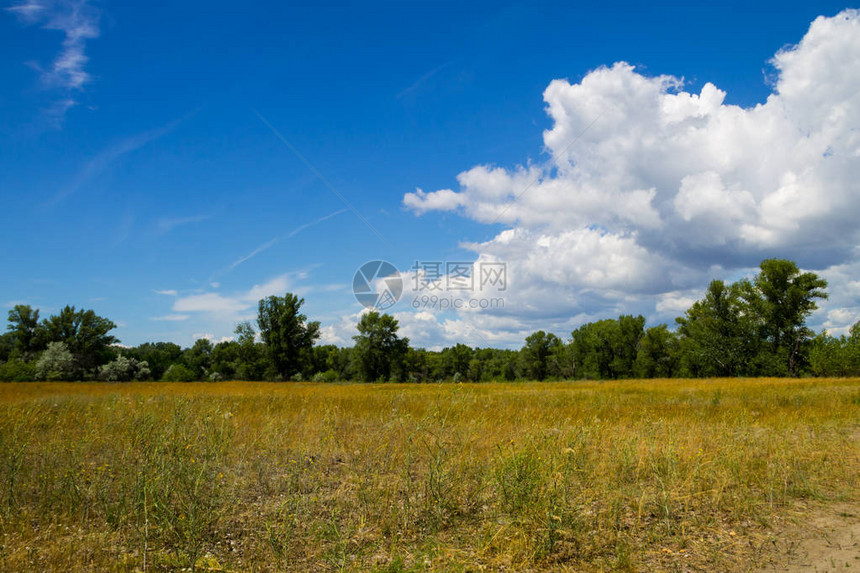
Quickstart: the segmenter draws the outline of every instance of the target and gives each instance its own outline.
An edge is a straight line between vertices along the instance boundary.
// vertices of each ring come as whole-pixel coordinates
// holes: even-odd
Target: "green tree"
[[[678,340],[676,334],[670,331],[666,325],[660,325],[646,329],[641,340],[634,367],[635,375],[641,378],[668,378],[673,376],[677,373],[678,353]]]
[[[571,345],[574,363],[574,371],[577,378],[598,379],[609,379],[628,378],[635,375],[634,366],[644,332],[645,320],[643,316],[622,315],[617,319],[608,319],[586,324],[572,332]]]
[[[469,372],[470,362],[474,352],[472,348],[462,343],[459,343],[452,347],[447,347],[442,350],[440,354],[441,366],[440,378],[445,379],[453,379],[456,375],[460,378],[466,377]]]
[[[57,381],[73,379],[76,370],[75,359],[64,342],[51,342],[36,362],[36,377],[41,380]]]
[[[180,363],[177,363],[170,365],[163,375],[162,380],[169,382],[191,382],[196,379],[195,374],[192,370]]]
[[[265,345],[257,342],[257,334],[250,321],[245,321],[238,324],[235,330],[236,337],[236,341],[238,345],[238,358],[235,369],[235,375],[238,379],[245,380],[262,380],[267,367],[265,351]]]
[[[34,360],[27,362],[17,357],[12,357],[7,361],[0,365],[0,381],[9,382],[28,382],[36,379],[36,361]]]
[[[429,380],[430,372],[428,362],[428,351],[420,348],[415,349],[410,347],[403,361],[406,374],[406,381],[413,382],[425,382]]]
[[[357,326],[359,334],[353,337],[355,341],[354,353],[358,372],[363,381],[386,381],[391,379],[392,375],[402,368],[402,361],[409,349],[408,338],[400,338],[397,334],[399,327],[398,321],[390,315],[372,311],[362,316]]]
[[[41,335],[39,320],[39,309],[33,309],[28,305],[15,305],[13,309],[8,312],[8,331],[12,338],[14,349],[18,351],[23,357],[28,358],[37,352],[43,350],[46,346],[45,337]]]
[[[741,295],[741,288],[738,284],[726,285],[722,280],[714,280],[710,284],[704,298],[694,303],[684,316],[677,319],[684,374],[691,376],[739,376],[748,372],[753,358],[757,351],[757,340],[754,328],[754,317],[748,313]]]
[[[312,353],[312,370],[317,373],[334,373],[332,374],[327,374],[326,379],[329,380],[333,377],[337,380],[349,380],[351,377],[351,349],[338,347],[334,345],[314,346]]]
[[[284,297],[271,296],[259,302],[257,323],[271,363],[278,375],[283,379],[287,379],[303,372],[310,361],[310,351],[320,334],[318,322],[308,322],[306,316],[299,311],[305,300],[291,293],[287,293]]]
[[[523,368],[523,372],[526,377],[531,380],[543,381],[549,375],[550,369],[550,360],[563,344],[557,336],[551,333],[547,333],[541,330],[533,333],[526,338],[524,347],[520,350],[520,357]]]
[[[210,340],[203,338],[198,338],[191,347],[183,350],[182,361],[194,374],[196,380],[201,380],[208,377],[212,363],[213,345]]]
[[[15,340],[11,332],[0,334],[0,364],[10,359],[15,347]]]
[[[765,353],[759,359],[765,374],[795,376],[806,363],[812,331],[806,327],[806,320],[817,307],[816,299],[828,299],[826,291],[827,281],[810,272],[802,273],[794,262],[782,259],[768,259],[761,262],[759,274],[751,281],[740,281],[741,295],[746,303],[749,313],[757,318],[758,336],[765,343],[762,349]]]
[[[182,349],[178,344],[167,342],[156,342],[154,343],[144,343],[136,347],[126,350],[125,353],[129,358],[134,358],[141,362],[147,362],[151,375],[154,380],[161,380],[164,373],[170,365],[180,361],[182,356]]]
[[[99,379],[110,382],[125,382],[135,380],[147,380],[151,374],[150,370],[146,361],[142,361],[121,354],[115,360],[103,365],[99,369]]]
[[[117,342],[116,338],[108,333],[116,327],[112,321],[97,315],[94,311],[81,309],[76,311],[74,306],[65,306],[58,315],[53,315],[43,321],[42,325],[48,341],[53,342],[64,342],[75,359],[75,379],[80,379],[93,374],[98,366],[109,361],[112,356],[111,345]]]
[[[851,328],[848,336],[833,337],[824,332],[812,339],[810,346],[808,359],[810,372],[816,376],[860,376],[860,322],[856,322]]]

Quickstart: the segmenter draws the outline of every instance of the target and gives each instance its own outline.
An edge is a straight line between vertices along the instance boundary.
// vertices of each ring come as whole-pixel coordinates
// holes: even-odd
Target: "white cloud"
[[[241,295],[241,299],[248,304],[256,305],[259,300],[274,295],[283,296],[290,288],[291,283],[289,279],[289,275],[285,274],[274,278],[263,284],[259,285],[254,285],[248,292]]]
[[[254,310],[259,300],[272,295],[282,296],[289,291],[297,292],[301,289],[295,288],[291,281],[291,277],[303,275],[302,271],[278,276],[262,284],[255,285],[245,291],[240,291],[229,294],[207,292],[178,297],[174,301],[171,309],[175,314],[166,315],[172,317],[184,315],[188,313],[199,313],[209,315],[210,318],[215,318],[232,328],[238,320],[246,320],[254,316]],[[166,318],[162,317],[163,320],[171,320]]]
[[[152,317],[151,320],[158,321],[168,321],[172,322],[189,320],[190,315],[184,314],[168,314],[162,316]]]
[[[210,333],[196,333],[192,335],[192,340],[204,339],[214,344],[222,342],[230,342],[234,340],[234,337],[230,336],[226,336],[218,338],[214,335]]]
[[[834,309],[827,312],[826,318],[822,324],[822,326],[830,336],[840,336],[848,334],[852,325],[860,321],[860,305],[855,307]]]
[[[466,203],[462,195],[455,192],[449,189],[437,191],[430,194],[426,193],[418,187],[414,193],[407,193],[404,197],[403,201],[405,206],[419,213],[434,210],[447,211],[454,210],[465,205]]]
[[[156,220],[156,227],[160,233],[167,233],[173,230],[174,228],[204,221],[210,218],[210,215],[206,214],[200,214],[202,215],[197,215],[178,217],[166,217]]]
[[[174,289],[166,289],[162,290],[154,290],[153,292],[160,295],[169,296],[177,296],[178,292]]]
[[[85,53],[86,41],[99,37],[99,27],[100,11],[85,1],[75,1],[28,0],[12,6],[7,9],[16,15],[24,25],[42,24],[44,29],[62,31],[64,35],[61,50],[49,68],[41,71],[43,79],[47,84],[72,89],[80,89],[92,79],[85,69],[88,59]]]
[[[539,316],[549,325],[570,325],[568,317],[612,316],[621,312],[637,312],[668,321],[697,297],[711,278],[730,278],[767,257],[794,258],[803,266],[830,277],[829,266],[856,263],[860,231],[860,89],[860,11],[847,10],[832,18],[818,17],[799,44],[782,49],[772,61],[777,73],[773,92],[763,104],[747,108],[725,104],[725,92],[708,82],[697,93],[685,91],[682,79],[671,76],[646,76],[624,61],[588,72],[579,83],[554,79],[543,92],[552,127],[544,132],[544,145],[551,158],[546,164],[505,168],[480,164],[458,175],[459,189],[406,193],[402,203],[419,216],[431,211],[454,212],[481,223],[501,223],[509,227],[488,241],[468,245],[478,257],[506,261],[511,282],[504,310],[494,314],[515,318],[512,334]],[[413,318],[416,330],[427,321]]]
[[[444,63],[429,71],[424,74],[409,86],[401,91],[396,96],[397,100],[414,93],[427,83],[434,76],[455,62],[453,60]]]
[[[129,136],[119,140],[103,148],[91,159],[85,163],[69,186],[59,192],[46,203],[52,205],[83,188],[87,183],[109,168],[113,163],[122,157],[139,149],[171,132],[179,123],[192,114],[188,114],[184,117],[162,126]],[[173,220],[179,222],[171,223],[171,219],[166,219],[168,228],[162,230],[168,230],[177,224],[191,221],[183,220]]]
[[[347,211],[347,208],[343,208],[308,222],[297,227],[284,236],[275,237],[257,247],[249,253],[237,259],[221,272],[217,273],[212,277],[219,276],[228,273],[237,267],[270,248],[281,241],[290,239],[305,230]]]
[[[241,299],[233,297],[225,296],[215,293],[205,293],[192,295],[180,298],[175,301],[173,305],[173,310],[177,312],[204,312],[230,314],[238,313],[249,308],[250,305],[245,301]]]
[[[357,313],[343,316],[337,321],[332,323],[321,325],[320,332],[319,344],[333,344],[339,346],[352,346],[352,337],[357,334],[357,330],[356,326],[362,314],[367,311],[363,310]]]
[[[62,89],[67,92],[82,90],[84,86],[93,79],[86,69],[89,59],[86,53],[86,41],[99,37],[100,32],[99,27],[100,11],[85,0],[25,0],[8,8],[24,25],[41,25],[43,29],[61,31],[63,35],[60,51],[48,67],[33,64],[39,71],[43,83],[49,87]],[[60,123],[65,112],[76,104],[74,98],[66,97],[53,104],[47,111],[49,118]]]

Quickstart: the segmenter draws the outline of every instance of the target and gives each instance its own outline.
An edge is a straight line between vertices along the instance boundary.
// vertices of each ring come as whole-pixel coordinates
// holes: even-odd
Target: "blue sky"
[[[727,182],[745,166],[703,167],[689,173],[648,175],[656,206],[665,187],[683,221],[693,224],[703,205],[729,213],[758,211],[754,222],[731,219],[746,234],[690,250],[669,239],[672,222],[659,207],[660,226],[625,216],[589,216],[579,203],[545,203],[532,208],[584,215],[559,221],[536,220],[524,211],[496,221],[480,214],[475,201],[486,181],[464,185],[458,176],[482,165],[503,168],[507,197],[517,194],[516,169],[544,166],[539,185],[577,183],[561,195],[583,197],[582,181],[596,174],[554,174],[567,150],[545,137],[574,113],[548,114],[553,105],[587,107],[577,90],[598,69],[608,70],[605,84],[668,76],[685,80],[660,92],[701,95],[708,82],[724,93],[719,113],[765,104],[783,75],[788,79],[803,53],[779,69],[770,61],[781,49],[800,43],[818,15],[833,17],[848,6],[832,3],[728,3],[717,5],[601,3],[592,6],[525,3],[355,3],[315,5],[232,3],[134,4],[29,0],[8,3],[0,18],[0,194],[2,200],[0,305],[31,304],[48,314],[67,304],[90,308],[120,324],[115,334],[126,344],[168,339],[187,346],[198,336],[229,337],[236,321],[252,315],[255,297],[292,290],[305,296],[307,314],[323,323],[326,341],[347,343],[360,306],[351,293],[352,274],[365,260],[386,259],[405,272],[417,261],[505,259],[522,286],[504,312],[480,317],[467,313],[433,316],[395,307],[412,342],[433,347],[456,342],[517,346],[525,333],[540,326],[563,334],[587,319],[641,311],[653,322],[668,320],[714,276],[739,277],[764,256],[786,256],[829,275],[834,286],[852,283],[857,241],[836,245],[823,236],[800,243],[773,237],[779,227],[766,212],[768,189],[785,197],[789,166],[776,168],[759,190],[746,180]],[[672,284],[631,278],[648,257],[588,271],[606,277],[606,288],[540,275],[538,268],[565,267],[571,229],[600,229],[596,244],[634,239],[631,249],[660,259],[654,268]],[[843,167],[811,166],[821,180],[836,181],[844,199],[856,198],[852,140],[837,134],[829,147],[846,158]],[[617,134],[602,129],[615,120],[595,112],[596,122],[580,149],[609,149]],[[854,297],[834,297],[844,315],[820,315],[818,323],[837,330],[858,316]],[[844,29],[822,27],[820,35],[857,60]],[[618,192],[615,202],[636,202],[635,190],[605,181],[600,192]],[[589,235],[573,241],[593,261],[617,260],[596,247],[588,254]],[[534,245],[549,244],[546,259],[516,258],[540,234]],[[498,250],[506,231],[525,241],[519,251]],[[451,189],[454,203],[423,203],[434,192]],[[837,90],[838,103],[855,111],[856,98]],[[708,181],[719,181],[721,196],[707,203]],[[834,198],[832,214],[839,229],[839,202]],[[627,61],[634,71],[611,67]],[[579,155],[569,165],[588,163]]]

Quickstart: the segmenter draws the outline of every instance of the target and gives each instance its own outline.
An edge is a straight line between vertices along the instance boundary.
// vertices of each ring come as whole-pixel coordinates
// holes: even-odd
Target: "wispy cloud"
[[[171,132],[180,123],[195,113],[195,111],[165,125],[142,132],[122,139],[104,148],[100,151],[82,167],[70,185],[58,193],[44,204],[47,206],[52,206],[80,190],[85,184],[104,171],[113,163],[124,155],[131,153]]]
[[[332,218],[336,216],[349,210],[348,208],[343,208],[327,215],[323,216],[308,223],[302,225],[293,230],[284,237],[285,239],[289,239],[308,228],[316,225],[322,222]]]
[[[280,241],[282,237],[276,237],[259,246],[246,255],[241,257],[235,261],[224,270],[223,273],[230,272],[238,266],[254,257],[258,254],[268,249]]]
[[[156,227],[160,233],[166,233],[171,231],[177,227],[204,221],[212,217],[208,213],[199,215],[180,217],[168,217],[162,218],[156,221]]]
[[[72,98],[64,98],[55,101],[43,109],[44,118],[48,126],[55,129],[61,129],[66,112],[78,103]]]
[[[187,320],[190,316],[186,314],[170,314],[162,316],[152,317],[151,320],[156,321],[183,321]]]
[[[347,207],[318,218],[314,220],[299,226],[285,235],[276,237],[260,245],[249,253],[236,260],[222,271],[210,277],[210,281],[217,276],[225,274],[233,270],[240,265],[273,246],[282,240],[287,240],[292,238],[301,232],[313,226],[332,218],[349,210]]]
[[[174,289],[172,289],[156,290],[152,291],[159,295],[172,296],[177,296],[178,292]]]
[[[13,13],[23,25],[41,25],[43,29],[61,31],[64,36],[59,53],[49,65],[32,64],[39,72],[42,81],[46,87],[63,90],[66,94],[82,90],[93,78],[86,69],[89,59],[86,53],[86,41],[99,37],[99,23],[101,11],[84,0],[25,0],[6,9]],[[78,103],[71,97],[64,97],[45,111],[50,118],[59,123],[67,110]]]
[[[398,93],[395,99],[400,99],[416,91],[429,80],[434,76],[455,62],[457,60],[453,60],[442,64],[424,74],[412,84]]]

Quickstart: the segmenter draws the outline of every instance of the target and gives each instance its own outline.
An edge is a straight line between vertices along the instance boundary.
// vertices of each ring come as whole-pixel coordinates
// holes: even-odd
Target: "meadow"
[[[765,569],[790,558],[791,540],[785,538],[815,512],[830,507],[857,507],[860,478],[860,379],[715,379],[491,384],[129,383],[0,383],[0,568],[4,571],[637,571],[744,571]]]

